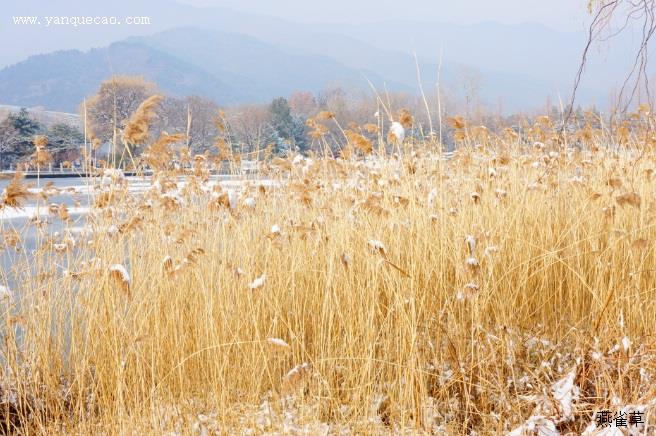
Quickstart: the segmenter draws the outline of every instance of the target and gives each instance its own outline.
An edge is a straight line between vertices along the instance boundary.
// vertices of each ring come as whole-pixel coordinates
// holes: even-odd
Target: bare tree
[[[144,100],[157,92],[156,86],[152,83],[145,81],[142,77],[134,76],[115,76],[102,82],[97,93],[86,101],[88,127],[95,136],[103,142],[116,141],[117,132],[123,128],[126,121]]]
[[[471,119],[472,112],[477,113],[479,107],[482,78],[480,71],[474,68],[465,66],[459,66],[458,70],[459,82],[461,88],[464,94],[465,102],[465,114],[467,119]]]
[[[216,124],[216,120],[219,113],[219,108],[217,104],[210,100],[196,96],[191,96],[186,99],[186,104],[191,118],[191,122],[189,134],[189,144],[194,153],[201,153],[211,148],[218,131]]]
[[[0,168],[4,168],[7,155],[8,152],[13,154],[14,150],[14,145],[19,137],[19,132],[14,126],[11,121],[10,117],[6,117],[0,124]]]
[[[649,78],[647,73],[648,61],[648,49],[656,28],[656,0],[589,0],[588,7],[593,18],[588,30],[588,36],[578,71],[575,78],[572,94],[563,125],[564,130],[573,113],[576,96],[588,58],[589,53],[591,48],[596,41],[604,41],[613,38],[631,28],[638,26],[641,30],[641,39],[634,55],[632,69],[625,79],[618,95],[618,103],[622,114],[626,112],[641,89],[644,89],[649,104],[653,104],[649,88]],[[614,28],[615,22],[619,25]]]
[[[244,152],[253,152],[262,149],[275,140],[275,133],[272,126],[271,119],[271,114],[267,107],[259,105],[249,105],[229,109],[227,113],[231,128],[236,140],[244,146]]]
[[[186,134],[187,123],[188,119],[188,111],[186,102],[184,100],[170,96],[166,96],[161,106],[161,110],[159,113],[158,122],[155,129],[159,132],[165,132],[169,134],[177,134],[179,133]]]
[[[307,117],[313,114],[317,109],[317,104],[316,100],[314,96],[311,92],[303,91],[296,91],[290,96],[289,100],[289,104],[293,115],[299,115]]]
[[[155,131],[171,134],[188,134],[187,143],[194,154],[199,154],[209,149],[218,133],[216,125],[216,120],[219,113],[219,106],[212,101],[198,96],[192,96],[182,99],[167,95],[162,105]]]

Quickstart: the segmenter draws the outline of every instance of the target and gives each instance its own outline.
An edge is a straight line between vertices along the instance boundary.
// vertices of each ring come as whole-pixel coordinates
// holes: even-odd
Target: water
[[[85,226],[89,206],[93,200],[94,189],[101,181],[97,178],[76,177],[64,178],[50,178],[44,177],[40,179],[30,179],[25,181],[35,195],[26,201],[20,209],[6,208],[0,211],[0,230],[4,232],[14,230],[18,231],[23,236],[23,248],[28,253],[36,248],[38,229],[30,221],[36,217],[45,222],[41,228],[42,234],[51,234],[55,232],[62,232],[66,227],[59,218],[51,215],[48,209],[51,204],[65,204],[72,221],[67,228],[78,229]],[[219,175],[210,177],[209,185],[219,184],[226,190],[238,190],[245,181],[256,181],[267,185],[268,181],[246,176]],[[132,194],[138,195],[151,188],[151,179],[148,175],[143,177],[127,177],[128,189]],[[4,267],[10,266],[15,261],[11,259],[13,250],[5,249],[0,254],[0,264]],[[44,190],[48,190],[47,185],[58,189],[60,193],[50,196],[45,200],[38,194]],[[0,192],[2,192],[11,180],[0,180]],[[182,176],[179,180],[181,187],[186,181]]]
[[[91,200],[89,186],[94,182],[89,178],[72,177],[70,178],[46,178],[25,180],[34,194],[24,203],[22,208],[4,208],[0,213],[0,229],[3,234],[17,232],[21,236],[20,251],[10,247],[5,247],[0,253],[0,284],[14,285],[14,275],[11,270],[16,266],[20,267],[30,263],[33,257],[33,251],[37,248],[38,238],[58,232],[63,233],[67,225],[58,218],[51,215],[48,208],[51,203],[66,205],[72,222],[68,224],[68,228],[80,228],[86,224],[86,213]],[[37,194],[50,182],[55,187],[63,191],[46,199]],[[30,221],[36,216],[45,224],[39,229]],[[11,180],[0,180],[0,192],[2,192]]]

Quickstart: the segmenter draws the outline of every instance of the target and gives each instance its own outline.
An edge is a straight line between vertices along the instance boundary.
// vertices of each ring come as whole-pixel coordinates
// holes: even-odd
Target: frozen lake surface
[[[89,210],[89,206],[95,192],[94,183],[97,187],[100,183],[99,178],[72,177],[70,178],[47,178],[24,180],[26,184],[30,186],[30,191],[35,195],[20,208],[5,208],[0,211],[0,224],[4,225],[10,222],[16,221],[15,225],[29,218],[49,215],[48,206],[53,203],[66,205],[72,218],[86,214]],[[248,181],[258,181],[258,179],[241,176],[232,176],[222,175],[220,176],[211,176],[208,184],[209,186],[220,184],[225,190],[236,190]],[[127,177],[129,191],[136,194],[144,192],[152,187],[150,175],[143,177]],[[46,202],[37,195],[49,186],[61,191],[55,195],[51,195]],[[10,182],[10,180],[0,180],[0,192],[2,192]],[[181,188],[185,184],[183,176],[179,181]],[[260,179],[260,183],[269,183]]]
[[[31,257],[31,252],[36,248],[38,235],[68,232],[72,233],[85,231],[88,214],[95,195],[101,182],[101,178],[70,177],[72,178],[47,178],[24,180],[34,195],[19,208],[13,208],[7,207],[0,210],[0,231],[5,232],[16,231],[21,235],[23,250],[19,251],[6,248],[0,252],[0,265],[3,269],[2,276],[6,277],[7,273],[18,260],[25,260]],[[268,185],[272,182],[246,176],[212,176],[205,186],[212,187],[218,184],[225,190],[229,192],[237,191],[247,182],[254,182]],[[138,195],[145,192],[153,187],[150,176],[142,177],[127,177],[128,189],[131,193]],[[49,209],[50,204],[66,205],[68,213],[72,221],[67,225],[52,215]],[[54,195],[49,195],[47,201],[38,194],[45,190],[53,189],[57,190]],[[30,222],[37,217],[43,222],[41,232]],[[11,180],[0,180],[0,193],[4,190]],[[182,177],[178,179],[179,188],[184,186],[186,180]],[[0,276],[0,285],[2,280]]]

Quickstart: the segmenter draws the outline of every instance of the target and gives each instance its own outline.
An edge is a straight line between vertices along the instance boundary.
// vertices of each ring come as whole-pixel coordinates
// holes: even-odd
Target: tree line
[[[80,126],[58,123],[49,127],[38,121],[25,107],[16,113],[9,113],[0,123],[0,169],[7,169],[30,163],[35,151],[35,137],[47,137],[45,149],[52,158],[48,162],[56,166],[73,163],[82,159],[85,142],[96,150],[96,156],[105,157],[113,152],[120,153],[121,135],[126,123],[142,102],[152,95],[161,93],[156,85],[136,76],[115,76],[101,84],[97,93],[84,101],[80,107]],[[220,133],[218,125],[225,124],[230,128],[221,135],[234,147],[236,152],[248,153],[270,145],[274,152],[280,154],[292,149],[301,152],[307,151],[309,144],[305,122],[309,111],[313,109],[315,99],[308,93],[300,93],[289,100],[282,97],[274,100],[268,105],[248,105],[222,109],[215,102],[199,96],[191,96],[184,98],[166,96],[158,107],[156,119],[150,129],[154,138],[164,132],[171,134],[184,133],[186,145],[193,154],[201,154],[210,149]]]
[[[48,138],[47,146],[49,154],[52,158],[51,163],[55,165],[68,164],[78,159],[80,150],[84,143],[84,136],[79,129],[64,123],[57,123],[48,127],[36,120],[27,109],[23,108],[16,113],[9,113],[0,123],[0,168],[4,169],[13,168],[22,163],[26,163],[35,152],[35,138],[40,136]]]
[[[277,98],[268,105],[250,105],[226,108],[219,107],[215,102],[199,96],[191,96],[184,98],[166,96],[159,105],[156,119],[151,127],[154,137],[163,132],[170,134],[185,134],[187,146],[193,154],[200,154],[210,149],[216,138],[220,134],[218,124],[230,126],[224,133],[228,142],[242,152],[250,152],[272,144],[276,152],[281,153],[288,149],[305,151],[308,147],[304,114],[295,111],[286,98]],[[128,76],[116,76],[102,83],[97,93],[86,100],[80,110],[82,119],[86,120],[87,130],[91,140],[98,144],[119,144],[121,140],[120,136],[130,115],[134,113],[142,102],[153,95],[162,93],[155,84],[149,82],[140,77]]]
[[[76,127],[61,123],[47,127],[38,121],[25,109],[7,116],[0,124],[0,168],[7,169],[30,161],[35,151],[35,137],[42,136],[48,139],[43,149],[53,158],[48,161],[56,166],[82,161],[86,143],[96,160],[109,159],[124,152],[125,143],[122,136],[127,122],[143,102],[153,95],[165,95],[158,103],[155,117],[148,129],[152,140],[163,134],[185,137],[178,145],[186,147],[192,155],[215,152],[217,137],[230,147],[230,152],[245,156],[266,149],[279,156],[289,152],[306,153],[315,147],[313,118],[322,113],[330,113],[331,122],[325,124],[328,141],[333,152],[340,150],[346,132],[358,132],[370,137],[372,132],[363,132],[363,126],[383,127],[389,117],[398,119],[398,114],[387,114],[381,107],[381,97],[386,108],[401,108],[412,116],[406,132],[407,138],[427,138],[436,139],[451,148],[455,142],[455,130],[445,121],[450,117],[469,112],[470,105],[460,105],[446,93],[441,95],[440,114],[434,110],[428,111],[421,97],[403,93],[388,93],[383,96],[350,93],[338,87],[326,89],[319,94],[303,91],[295,92],[287,98],[280,97],[267,104],[257,104],[223,107],[208,99],[198,96],[183,97],[167,96],[155,84],[137,76],[115,76],[101,83],[96,93],[86,99],[80,106],[80,125]],[[475,106],[466,118],[471,125],[485,125],[493,131],[510,126],[528,126],[532,114],[503,116],[499,113],[486,111],[482,106]],[[533,115],[551,115],[558,120],[560,111],[547,100],[545,106]],[[445,119],[444,126],[439,128],[440,137],[436,138],[438,128],[430,120]],[[583,110],[577,107],[572,120],[583,120]],[[132,156],[140,156],[144,147],[135,147],[129,151]]]

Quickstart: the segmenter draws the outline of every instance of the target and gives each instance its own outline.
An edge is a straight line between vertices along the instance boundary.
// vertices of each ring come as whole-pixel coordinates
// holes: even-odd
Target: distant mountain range
[[[100,83],[114,73],[143,75],[158,84],[165,90],[174,94],[184,95],[203,92],[210,98],[232,102],[237,100],[237,93],[210,74],[172,56],[143,45],[120,42],[104,48],[83,52],[75,50],[60,51],[49,54],[33,56],[24,61],[0,71],[0,96],[2,103],[18,106],[41,106],[50,110],[66,112],[75,112],[85,97],[93,94],[98,88]]]
[[[555,104],[568,97],[585,38],[585,34],[559,32],[537,24],[511,25],[488,23],[466,26],[452,24],[397,21],[357,25],[337,24],[301,24],[270,17],[218,8],[197,8],[170,0],[122,0],[100,4],[78,0],[68,0],[65,6],[92,14],[110,15],[116,8],[150,15],[154,24],[146,29],[122,26],[106,29],[78,28],[47,29],[40,27],[8,26],[0,29],[0,39],[19,41],[30,46],[23,53],[50,52],[33,56],[0,70],[0,104],[23,106],[42,106],[51,110],[74,112],[83,98],[95,92],[100,82],[113,74],[137,74],[157,83],[163,90],[174,95],[203,95],[221,104],[261,102],[299,90],[318,91],[330,85],[369,91],[368,79],[379,89],[418,92],[415,52],[424,90],[434,95],[439,61],[442,54],[441,85],[455,95],[463,93],[463,78],[468,75],[475,76],[483,103],[513,111],[542,106],[549,96]],[[595,50],[579,93],[581,103],[605,105],[612,88],[620,84],[632,60],[627,54],[632,41],[628,37],[617,40],[605,50]],[[51,13],[50,8],[63,15],[65,11],[35,0],[7,5],[11,14]],[[0,65],[18,57],[20,43],[0,49]],[[51,52],[53,47],[69,49]]]
[[[80,116],[76,114],[60,112],[46,111],[38,107],[31,107],[29,110],[31,116],[38,122],[48,128],[57,124],[65,124],[70,126],[79,128],[81,124]],[[10,114],[17,114],[21,109],[21,107],[16,106],[0,105],[0,121]]]
[[[42,106],[51,110],[75,112],[83,98],[94,93],[101,81],[115,74],[142,75],[173,95],[202,95],[223,104],[267,101],[278,96],[285,96],[297,89],[317,91],[331,82],[348,85],[363,84],[364,77],[359,71],[345,66],[327,57],[290,54],[248,36],[189,29],[176,29],[149,37],[133,38],[112,44],[107,47],[87,51],[69,50],[34,56],[0,71],[0,101],[4,104],[20,106]],[[370,73],[369,78],[380,85],[382,81],[376,74]]]
[[[238,95],[237,100],[264,101],[280,96],[286,96],[296,90],[307,90],[317,92],[325,87],[333,84],[350,88],[361,88],[367,86],[366,79],[381,87],[385,81],[381,75],[364,67],[355,67],[346,65],[333,57],[314,53],[296,53],[248,35],[187,27],[166,31],[147,37],[135,37],[127,40],[170,55],[211,74],[228,84]],[[387,81],[392,88],[411,90],[405,84]]]

